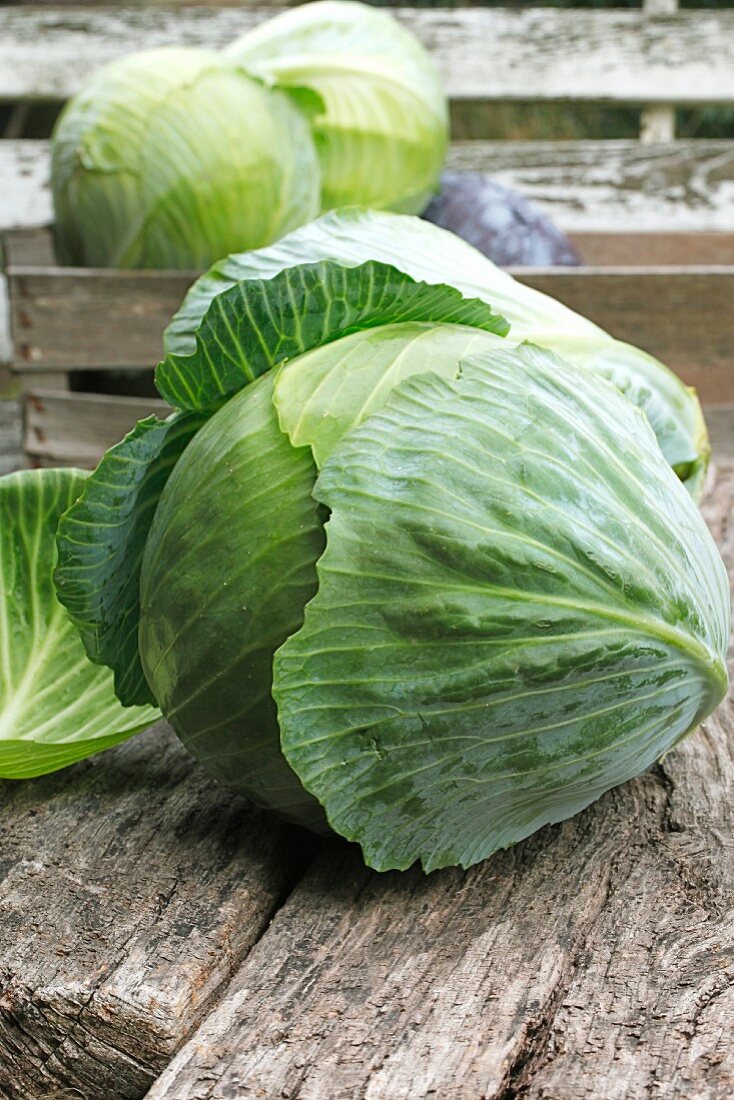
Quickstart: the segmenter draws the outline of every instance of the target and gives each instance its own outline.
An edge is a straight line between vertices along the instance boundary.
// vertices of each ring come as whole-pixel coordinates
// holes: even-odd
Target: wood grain
[[[150,415],[167,416],[171,410],[164,401],[87,393],[63,393],[34,389],[25,395],[24,451],[33,465],[40,463],[94,468],[106,450],[121,439],[141,419]]]
[[[647,104],[666,103],[696,104],[734,102],[734,11],[688,11],[669,16],[655,16],[633,11],[459,9],[455,10],[399,8],[394,12],[434,54],[448,94],[454,98],[484,98],[504,100],[558,100],[573,99]],[[269,16],[269,8],[141,8],[124,6],[103,8],[0,8],[0,94],[7,98],[65,99],[76,91],[87,76],[106,61],[134,49],[176,43],[220,48]]]
[[[110,269],[10,268],[9,273],[14,362],[17,369],[25,370],[153,368],[162,356],[162,333],[196,275],[192,272],[119,271]]]
[[[731,698],[718,714],[649,773],[611,792],[575,819],[543,832],[467,873],[370,875],[346,844],[329,847],[297,887],[239,971],[223,999],[152,1087],[148,1100],[230,1100],[234,1097],[276,1096],[302,1100],[420,1100],[428,1096],[491,1100],[531,1097],[535,1100],[654,1100],[723,1100],[734,1092],[734,705]],[[726,470],[706,511],[731,569],[734,564],[734,471]]]
[[[141,1098],[147,1086],[210,1007],[264,928],[309,856],[305,836],[267,819],[205,777],[163,725],[64,773],[32,781],[0,783],[0,1094],[8,1100],[38,1100],[62,1093],[94,1100]]]
[[[469,141],[453,143],[449,151],[448,166],[459,170],[480,171],[524,193],[562,227],[575,232],[610,230],[625,232],[690,232],[731,231],[734,226],[734,142],[725,140],[696,140],[644,147],[637,141],[531,142]],[[29,228],[50,224],[52,216],[49,188],[49,144],[45,140],[0,141],[0,229]]]
[[[554,218],[564,229],[581,232],[605,230],[636,231],[732,231],[734,224],[734,141],[683,141],[647,147],[638,142],[605,140],[574,142],[509,142],[469,141],[453,144],[448,155],[451,168],[486,172],[504,184],[517,188]]]

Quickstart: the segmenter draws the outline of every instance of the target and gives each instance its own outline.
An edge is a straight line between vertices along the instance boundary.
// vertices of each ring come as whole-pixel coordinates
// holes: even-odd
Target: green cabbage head
[[[448,107],[433,60],[414,36],[387,13],[351,0],[320,0],[284,12],[241,37],[226,52],[265,81],[284,87],[308,88],[317,93],[323,106],[314,113],[312,126],[322,171],[322,211],[351,203],[409,213],[421,213],[436,189],[448,139]]]
[[[65,107],[53,132],[51,173],[57,256],[63,264],[133,268],[205,268],[230,252],[261,248],[337,204],[357,204],[420,213],[436,189],[446,150],[448,127],[447,105],[433,63],[416,38],[387,14],[353,1],[326,0],[303,6],[263,23],[223,52],[194,48],[165,47],[130,54],[102,68]]]
[[[102,68],[62,111],[52,138],[52,181],[57,255],[63,264],[144,268],[204,268],[235,247],[258,248],[314,217],[320,205],[320,174],[307,119],[290,94],[265,87],[220,53],[201,49],[168,47],[130,54]]]
[[[562,820],[654,762],[714,708],[726,692],[730,617],[727,573],[696,506],[665,453],[634,388],[615,386],[603,370],[564,361],[547,348],[515,338],[505,315],[485,299],[440,282],[418,279],[384,256],[350,264],[322,257],[233,282],[211,299],[190,346],[168,354],[157,370],[158,390],[177,409],[167,421],[147,419],[105,457],[59,525],[57,590],[93,661],[113,668],[118,696],[127,704],[157,704],[187,746],[214,775],[291,820],[355,840],[376,869],[471,865],[550,822]],[[385,215],[399,239],[425,241],[414,220]]]

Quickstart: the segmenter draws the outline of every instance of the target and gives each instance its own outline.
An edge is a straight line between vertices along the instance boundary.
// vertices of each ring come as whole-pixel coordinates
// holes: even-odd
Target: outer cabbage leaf
[[[327,210],[350,202],[419,214],[435,190],[445,154],[448,135],[448,109],[434,63],[419,41],[385,12],[343,0],[324,0],[283,12],[239,38],[226,52],[249,70],[270,83],[309,88],[318,93],[324,107],[311,121],[322,173],[322,210]]]
[[[454,235],[419,219],[371,210],[337,209],[298,229],[265,249],[226,256],[193,284],[163,336],[166,352],[187,353],[195,348],[195,334],[213,298],[243,279],[270,278],[287,268],[328,259],[350,268],[373,260],[392,265],[415,280],[433,284],[448,283],[468,298],[481,298],[509,320],[514,339],[530,339],[542,343],[537,333],[561,333],[565,336],[605,336],[597,326],[554,299],[519,283],[471,246]]]
[[[306,609],[304,624],[276,653],[273,676],[283,751],[307,789],[320,800],[334,829],[361,844],[367,863],[378,869],[404,868],[419,859],[426,870],[457,863],[468,866],[541,827],[574,814],[608,789],[645,769],[714,707],[727,689],[725,655],[730,626],[727,576],[711,537],[691,500],[662,456],[646,418],[607,383],[534,348],[475,356],[451,379],[427,373],[401,382],[383,409],[345,435],[321,468],[314,495],[330,509],[326,549],[318,564],[318,592]]]
[[[138,650],[140,571],[144,546],[161,493],[176,462],[206,417],[200,414],[177,414],[164,421],[149,416],[105,455],[97,469],[84,483],[78,500],[61,519],[58,530],[58,565],[54,576],[58,596],[77,629],[90,660],[114,669],[116,693],[125,705],[156,703],[143,673]]]
[[[609,378],[646,412],[664,453],[694,497],[699,496],[710,452],[705,426],[696,394],[656,360],[636,348],[612,339],[594,324],[553,299],[516,281],[468,244],[442,229],[419,220],[375,211],[337,210],[299,229],[267,249],[225,258],[194,283],[164,335],[166,349],[178,353],[190,352],[195,344],[194,333],[213,299],[240,279],[272,276],[289,267],[327,258],[352,267],[371,258],[392,264],[415,279],[452,284],[465,295],[486,300],[510,322],[510,337],[517,342],[527,340],[556,352],[565,358]]]
[[[700,404],[693,389],[684,385],[674,373],[643,351],[623,342],[609,340],[602,342],[582,337],[564,337],[559,336],[554,342],[554,350],[565,359],[578,364],[609,380],[635,405],[645,412],[663,453],[694,499],[700,498],[710,455],[710,446],[706,426]]]
[[[51,469],[18,472],[0,479],[0,569],[3,589],[0,627],[0,777],[24,778],[53,771],[108,747],[149,726],[160,714],[150,707],[123,708],[115,697],[111,672],[89,663],[78,635],[56,597],[52,576],[56,555],[55,536],[58,519],[81,492],[87,475],[77,470]]]
[[[453,375],[462,356],[475,349],[501,347],[505,341],[490,333],[460,325],[415,323],[390,325],[353,334],[314,349],[261,376],[216,412],[190,445],[165,488],[146,547],[141,582],[140,650],[146,677],[164,713],[188,748],[211,772],[257,801],[313,828],[324,826],[323,814],[293,774],[280,753],[277,718],[271,692],[273,652],[302,624],[303,608],[316,591],[316,563],[324,547],[324,513],[312,495],[317,462],[335,440],[387,399],[393,386],[407,374],[434,370]]]
[[[481,299],[465,299],[456,288],[417,282],[392,266],[372,261],[350,268],[329,260],[285,269],[268,279],[241,281],[212,301],[196,334],[196,350],[187,355],[169,354],[156,370],[156,384],[160,394],[174,406],[191,409],[209,408],[221,403],[274,365],[347,334],[372,327],[415,321],[463,324],[504,336],[509,324]]]
[[[307,120],[288,95],[265,87],[220,54],[208,50],[169,47],[130,54],[100,69],[63,110],[52,137],[52,174],[57,252],[61,262],[88,266],[202,268],[234,248],[255,248],[266,244],[316,215],[319,207],[320,172]]]
[[[218,411],[190,444],[164,490],[146,547],[141,580],[140,648],[147,678],[165,715],[187,747],[221,780],[239,787],[254,800],[316,829],[326,825],[320,807],[304,790],[280,753],[276,711],[270,692],[273,651],[301,625],[304,606],[316,590],[315,563],[324,548],[323,511],[311,495],[316,472],[308,448],[294,449],[279,427],[272,401],[273,373],[263,376]]]

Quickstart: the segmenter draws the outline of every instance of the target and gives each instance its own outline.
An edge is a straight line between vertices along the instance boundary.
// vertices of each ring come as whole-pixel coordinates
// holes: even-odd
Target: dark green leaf
[[[80,498],[60,521],[58,537],[59,559],[55,577],[58,596],[80,634],[89,658],[96,663],[108,665],[115,673],[115,690],[124,704],[156,703],[143,674],[138,651],[140,569],[145,542],[163,487],[184,449],[206,418],[200,414],[177,414],[163,422],[152,416],[138,423],[134,430],[106,454],[95,472],[87,480]]]
[[[156,384],[163,398],[181,409],[213,408],[275,365],[348,334],[368,328],[415,321],[463,324],[504,336],[509,324],[482,300],[465,298],[452,287],[417,282],[391,265],[371,261],[352,268],[327,260],[284,270],[269,280],[254,279],[241,282],[213,298],[196,336],[196,350],[188,355],[169,354],[156,371]]]

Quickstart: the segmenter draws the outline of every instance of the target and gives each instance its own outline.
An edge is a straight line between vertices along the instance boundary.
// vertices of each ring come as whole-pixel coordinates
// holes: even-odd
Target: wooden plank
[[[18,400],[13,399],[0,399],[0,477],[17,469],[23,464],[21,446],[21,418]]]
[[[569,236],[583,263],[592,266],[630,266],[634,267],[734,265],[734,233],[715,232],[692,233],[633,232],[604,231],[599,232],[570,233]]]
[[[724,265],[699,267],[538,269],[518,269],[518,278],[572,306],[617,337],[639,345],[662,360],[698,389],[703,400],[715,404],[734,400],[734,373],[731,362],[731,302],[734,298],[734,268]],[[161,332],[180,302],[192,275],[181,273],[127,272],[90,269],[16,269],[10,271],[16,369],[23,371],[152,367],[161,355]]]
[[[162,333],[196,274],[189,272],[162,273],[149,271],[124,272],[100,269],[53,269],[11,268],[8,273],[11,298],[11,320],[14,344],[14,365],[17,370],[108,369],[155,366],[162,354]]]
[[[688,11],[665,17],[648,16],[638,11],[621,11],[464,9],[454,10],[399,8],[395,13],[434,53],[448,93],[452,98],[486,98],[504,100],[585,100],[648,104],[665,103],[695,104],[734,101],[734,11]],[[0,9],[0,95],[6,98],[66,99],[101,64],[132,49],[177,43],[220,48],[270,15],[269,9],[141,8],[120,6],[102,9],[29,7]]]
[[[41,371],[21,374],[19,378],[21,393],[29,393],[35,390],[44,390],[57,392],[62,391],[69,391],[70,376],[68,372],[62,371]]]
[[[94,468],[106,450],[121,439],[141,419],[149,415],[167,416],[171,410],[162,400],[81,393],[62,393],[45,390],[36,390],[26,395],[25,402],[24,449],[32,464],[42,459],[44,464],[71,465],[86,468]]]
[[[633,141],[537,142],[470,141],[454,143],[449,150],[448,166],[454,169],[485,172],[509,186],[519,189],[568,231],[587,232],[603,230],[677,232],[731,231],[734,226],[734,141],[697,140],[646,148]],[[47,141],[0,141],[0,228],[44,226],[51,222],[51,202],[48,187],[49,146]],[[39,261],[17,257],[12,262],[26,264]]]
[[[487,172],[500,182],[520,190],[567,230],[586,232],[603,230],[624,231],[731,231],[734,227],[734,143],[730,141],[679,141],[657,147],[628,141],[542,142],[508,142],[470,141],[453,144],[448,154],[450,168]]]
[[[50,151],[48,142],[36,140],[5,140],[0,141],[0,231],[15,228],[28,228],[50,224],[52,218],[50,187]]]
[[[52,232],[51,227],[34,227],[30,228],[17,228],[9,231],[5,231],[2,235],[2,244],[6,267],[17,266],[53,266],[55,262]]]
[[[334,843],[301,882],[233,980],[224,997],[148,1093],[148,1100],[215,1100],[237,1096],[411,1100],[434,1097],[634,1100],[647,1096],[720,1100],[734,1093],[734,908],[734,702],[731,697],[718,715],[646,775],[610,792],[577,818],[542,833],[470,871],[376,875],[365,872],[356,853]],[[734,471],[723,474],[707,514],[734,571]]]
[[[0,1094],[9,1100],[72,1095],[91,1100],[137,1100],[217,997],[261,933],[310,854],[305,836],[255,812],[245,802],[207,779],[163,724],[155,730],[60,774],[21,783],[3,782],[0,816]]]
[[[704,412],[711,442],[714,462],[734,465],[734,403],[730,404],[712,405],[704,405]]]
[[[617,338],[633,343],[660,359],[697,390],[703,402],[713,404],[734,402],[734,372],[731,353],[732,335],[731,303],[734,299],[734,268],[712,267],[651,268],[642,270],[633,268],[523,269],[514,272],[521,281],[558,299],[594,321]]]

